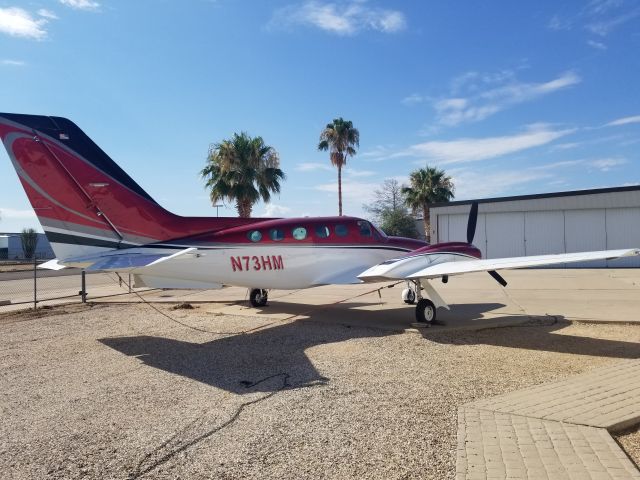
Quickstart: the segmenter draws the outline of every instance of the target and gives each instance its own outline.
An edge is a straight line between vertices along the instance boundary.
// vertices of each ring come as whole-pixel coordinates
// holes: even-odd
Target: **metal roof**
[[[537,194],[522,195],[516,196],[488,198],[474,200],[474,199],[458,201],[433,203],[428,205],[430,208],[437,207],[464,205],[469,205],[474,202],[483,203],[492,203],[527,200],[573,196],[600,194],[635,191],[640,191],[640,185],[635,185],[631,186],[615,187],[606,188],[579,190]]]

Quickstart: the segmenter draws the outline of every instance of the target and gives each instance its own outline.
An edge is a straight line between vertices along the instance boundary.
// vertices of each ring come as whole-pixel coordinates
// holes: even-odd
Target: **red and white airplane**
[[[49,268],[79,267],[91,271],[127,272],[134,274],[136,285],[160,288],[221,288],[222,284],[249,287],[251,305],[258,307],[266,305],[269,289],[299,289],[328,284],[347,284],[396,280],[408,281],[401,298],[407,303],[416,303],[416,317],[419,322],[435,321],[437,307],[449,308],[430,282],[437,279],[447,282],[450,276],[471,272],[486,271],[505,287],[506,282],[495,270],[509,269],[639,255],[640,249],[630,249],[482,260],[480,250],[472,245],[478,209],[473,203],[468,223],[467,242],[452,242],[432,245],[413,239],[387,236],[367,220],[351,217],[263,219],[184,217],[170,213],[157,203],[77,126],[66,118],[0,113],[0,136],[25,190],[57,257],[43,266]]]

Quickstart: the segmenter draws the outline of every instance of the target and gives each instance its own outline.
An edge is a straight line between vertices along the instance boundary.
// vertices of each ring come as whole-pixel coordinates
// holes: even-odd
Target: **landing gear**
[[[414,304],[416,299],[416,295],[414,290],[412,288],[408,287],[409,288],[405,288],[402,292],[402,300],[407,304]]]
[[[433,302],[429,299],[421,298],[417,303],[415,315],[416,315],[416,322],[424,324],[430,324],[434,322],[436,318],[436,308]]]
[[[422,326],[429,326],[436,321],[436,306],[431,300],[422,297],[422,292],[424,288],[431,296],[442,304],[443,303],[435,290],[429,286],[428,281],[423,282],[419,280],[412,280],[413,286],[408,283],[408,288],[414,295],[414,301],[417,301],[415,313],[416,322]],[[404,298],[404,291],[403,293],[403,300]]]
[[[259,307],[263,307],[267,304],[268,298],[268,291],[264,289],[251,289],[249,296],[249,300],[252,306],[257,308]]]

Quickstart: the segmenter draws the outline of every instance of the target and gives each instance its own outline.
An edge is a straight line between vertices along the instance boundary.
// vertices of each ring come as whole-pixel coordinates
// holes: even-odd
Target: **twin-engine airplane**
[[[429,281],[439,279],[446,283],[450,276],[471,272],[486,271],[505,287],[507,283],[495,270],[510,269],[638,255],[640,250],[632,249],[481,260],[481,251],[472,244],[479,206],[473,204],[468,223],[467,242],[452,242],[432,245],[413,239],[387,236],[366,220],[347,216],[335,217],[272,219],[182,217],[166,211],[73,123],[65,118],[16,114],[0,114],[0,136],[57,258],[42,267],[49,268],[79,267],[86,270],[133,273],[136,287],[221,289],[222,284],[249,287],[251,305],[258,307],[267,305],[268,289],[299,289],[328,284],[346,284],[406,279],[407,285],[401,296],[406,303],[416,303],[416,320],[429,323],[435,320],[437,307],[448,307]]]

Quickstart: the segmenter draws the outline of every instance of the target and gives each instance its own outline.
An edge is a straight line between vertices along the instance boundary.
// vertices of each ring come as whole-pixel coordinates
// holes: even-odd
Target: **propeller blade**
[[[494,270],[491,270],[487,272],[499,283],[504,287],[508,286],[507,285],[507,281],[499,274]]]
[[[471,208],[468,220],[467,233],[467,243],[472,244],[475,234],[477,221],[478,209],[478,203],[473,201]]]

